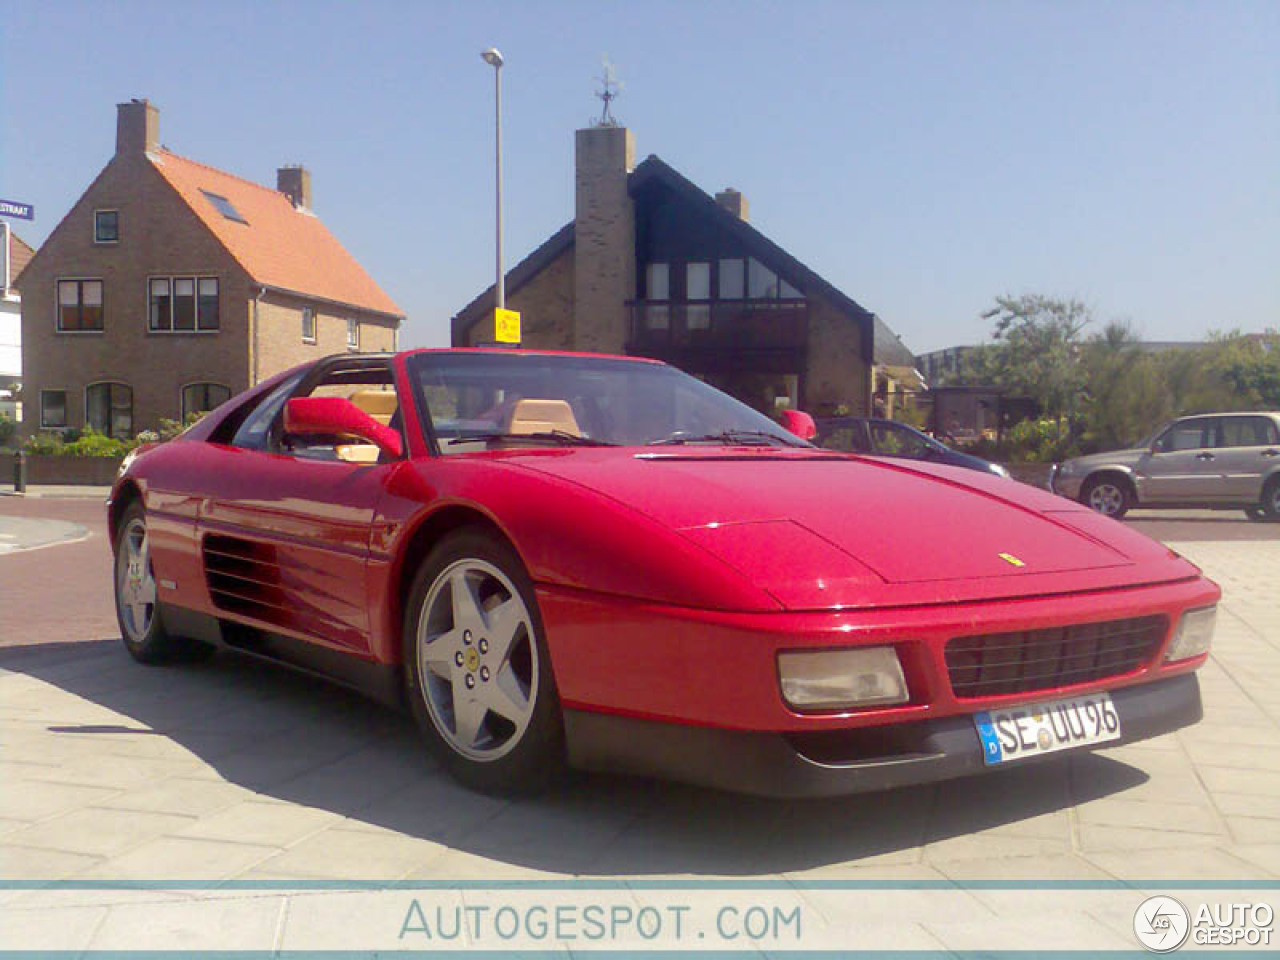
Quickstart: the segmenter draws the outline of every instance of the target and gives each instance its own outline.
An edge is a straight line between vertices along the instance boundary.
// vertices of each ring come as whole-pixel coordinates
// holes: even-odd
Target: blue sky
[[[1083,298],[1101,320],[1128,318],[1147,339],[1195,339],[1214,329],[1280,327],[1280,4],[1273,0],[1197,2],[667,2],[448,3],[444,2],[93,2],[0,0],[0,197],[36,204],[35,225],[14,221],[20,235],[41,242],[114,150],[114,103],[145,95],[160,107],[161,141],[174,151],[269,185],[279,164],[300,161],[312,169],[316,212],[408,313],[403,345],[447,343],[448,319],[492,280],[492,72],[477,55],[490,44],[503,50],[506,242],[508,267],[573,217],[572,133],[600,111],[593,84],[606,51],[626,85],[615,114],[635,132],[639,157],[656,153],[710,193],[731,185],[747,194],[753,224],[868,309],[878,312],[916,352],[983,340],[990,330],[979,315],[997,294],[1031,292]]]

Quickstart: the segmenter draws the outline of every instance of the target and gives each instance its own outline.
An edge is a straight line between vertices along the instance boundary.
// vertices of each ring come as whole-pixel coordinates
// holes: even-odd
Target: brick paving
[[[94,535],[84,542],[0,558],[0,640],[23,647],[0,652],[0,875],[11,880],[356,881],[506,880],[569,877],[764,879],[798,885],[805,902],[821,913],[825,895],[802,887],[809,881],[1261,881],[1280,882],[1280,539],[1171,541],[1225,588],[1214,652],[1201,677],[1207,716],[1196,727],[1159,739],[978,778],[852,798],[784,803],[622,778],[577,776],[550,794],[520,801],[482,797],[458,788],[427,756],[405,718],[325,684],[229,656],[182,668],[143,668],[129,660],[116,639],[110,596],[100,503],[13,503],[0,499],[0,514],[17,511],[81,523]],[[71,949],[124,943],[140,903],[138,891],[83,891],[36,902],[37,891],[9,888],[0,897],[17,931],[57,919]],[[1101,909],[1063,927],[1058,943],[1126,947],[1120,920]],[[973,923],[960,916],[902,933],[902,944],[953,946],[973,942]],[[277,929],[275,943],[305,942],[305,936],[280,934],[281,914],[258,902],[244,908],[246,929]],[[145,903],[176,897],[185,904],[172,923],[205,922],[220,909],[164,891],[150,891]],[[974,892],[988,913],[997,894]]]

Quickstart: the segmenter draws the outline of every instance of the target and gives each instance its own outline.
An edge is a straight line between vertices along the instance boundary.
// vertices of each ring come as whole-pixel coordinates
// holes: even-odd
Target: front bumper
[[[829,796],[869,792],[954,778],[1005,767],[986,765],[971,713],[885,726],[795,733],[748,732],[678,724],[572,709],[565,711],[565,727],[570,763],[578,768],[658,777],[725,790],[775,797]],[[1109,747],[1157,736],[1197,722],[1203,716],[1198,681],[1193,673],[1110,691],[1120,722],[1122,739],[1097,746]],[[1014,764],[1040,763],[1072,750]]]
[[[1055,464],[1050,472],[1048,483],[1050,491],[1060,496],[1073,500],[1078,500],[1084,477],[1080,476],[1062,476],[1061,465]]]

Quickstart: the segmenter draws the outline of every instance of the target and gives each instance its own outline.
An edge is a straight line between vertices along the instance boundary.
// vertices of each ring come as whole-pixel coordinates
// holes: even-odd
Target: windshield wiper
[[[698,435],[678,431],[665,438],[651,441],[649,445],[676,445],[696,443],[714,443],[753,446],[768,446],[770,442],[790,446],[808,446],[799,439],[792,441],[773,433],[756,430],[731,430],[718,433]]]
[[[492,432],[467,434],[451,438],[444,442],[450,445],[471,442],[516,441],[549,442],[564,446],[616,446],[608,442],[559,430],[528,433]]]

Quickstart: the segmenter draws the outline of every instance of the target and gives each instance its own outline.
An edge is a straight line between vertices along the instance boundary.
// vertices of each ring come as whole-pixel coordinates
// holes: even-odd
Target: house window
[[[198,283],[197,320],[197,329],[204,331],[217,331],[220,326],[219,283],[218,278],[199,278]]]
[[[748,298],[753,299],[775,299],[778,295],[778,278],[776,274],[756,259],[750,258],[748,262]]]
[[[310,307],[304,307],[302,310],[301,320],[302,330],[302,340],[306,343],[315,343],[317,339],[316,319],[314,309]]]
[[[58,280],[57,285],[58,307],[58,330],[64,332],[103,331],[103,282],[99,280]]]
[[[181,398],[181,410],[183,422],[193,413],[202,413],[210,411],[227,401],[230,397],[230,392],[229,388],[220,384],[206,382],[189,384],[182,389]]]
[[[40,424],[42,428],[65,428],[67,424],[66,390],[41,390],[40,395]]]
[[[727,300],[739,300],[745,298],[745,283],[744,260],[737,258],[719,260],[719,298]]]
[[[353,318],[347,318],[347,347],[354,349],[358,349],[360,344],[359,323],[357,319]]]
[[[686,265],[686,300],[691,302],[686,306],[686,327],[690,330],[702,330],[709,329],[711,324],[711,308],[709,303],[698,303],[693,301],[709,301],[711,297],[711,264],[707,262],[691,262]]]
[[[659,302],[645,306],[645,326],[651,330],[663,330],[670,328],[670,307],[662,301],[668,301],[670,296],[670,269],[668,263],[651,263],[646,266],[645,283],[646,300]]]
[[[219,328],[219,281],[215,278],[175,277],[151,278],[148,284],[149,314],[149,329],[153,332],[216,332]]]
[[[94,215],[94,243],[99,244],[116,244],[119,239],[119,215],[117,210],[95,210]]]
[[[152,331],[172,330],[171,305],[171,282],[168,278],[151,279],[149,286],[149,299],[150,303],[149,326]]]
[[[127,384],[107,382],[88,385],[86,392],[86,426],[99,433],[118,439],[130,439],[133,435],[132,389]]]
[[[190,331],[195,329],[195,280],[191,278],[175,278],[173,282],[172,307],[173,330]]]

